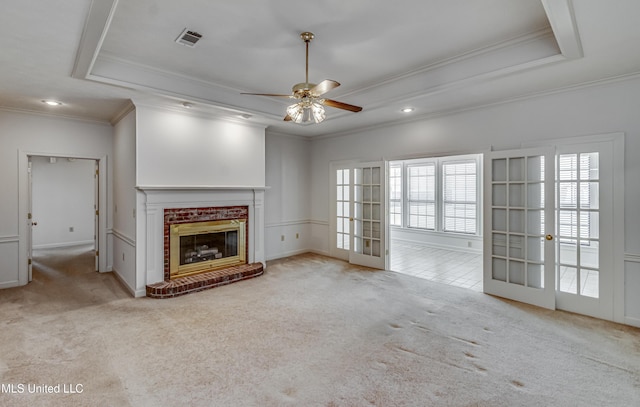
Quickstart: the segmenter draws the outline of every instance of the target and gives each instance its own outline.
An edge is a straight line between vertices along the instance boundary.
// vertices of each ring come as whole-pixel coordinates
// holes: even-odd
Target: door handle
[[[32,222],[32,226],[37,226],[37,222]]]
[[[549,241],[553,240],[553,236],[550,234],[548,234],[545,236],[546,240],[550,240]]]
[[[352,221],[354,220],[353,217],[350,217],[349,220]]]

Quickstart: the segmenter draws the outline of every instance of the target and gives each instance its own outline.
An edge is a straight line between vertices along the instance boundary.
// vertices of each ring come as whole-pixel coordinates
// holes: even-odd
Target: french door
[[[492,152],[485,161],[484,271],[483,284],[485,293],[491,294],[551,309],[555,309],[555,292],[554,277],[555,273],[554,236],[554,150],[550,148]]]
[[[560,309],[610,320],[614,319],[614,257],[621,249],[615,247],[614,241],[619,241],[613,226],[620,223],[614,218],[614,207],[619,207],[619,194],[614,193],[614,142],[586,142],[561,144],[547,148],[492,152],[485,161],[484,276],[484,292],[552,309]]]
[[[383,162],[374,162],[370,163],[360,163],[335,167],[332,171],[335,181],[334,194],[334,222],[331,233],[334,238],[331,252],[336,257],[343,258],[351,263],[374,268],[385,269],[386,261],[386,232],[385,199],[385,167]]]
[[[614,226],[613,159],[612,143],[588,143],[590,144],[558,146],[556,160],[556,206],[557,210],[556,269],[556,292],[557,308],[569,311],[611,320],[613,316],[614,244]]]

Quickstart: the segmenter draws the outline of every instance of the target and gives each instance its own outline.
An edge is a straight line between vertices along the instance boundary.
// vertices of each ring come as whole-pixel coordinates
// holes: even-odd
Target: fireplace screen
[[[246,240],[245,236],[246,220],[230,220],[179,224],[171,225],[169,238],[170,248],[170,278],[179,277],[246,263]]]
[[[238,255],[238,231],[227,231],[225,232],[209,233],[185,236],[180,236],[180,265],[190,264],[198,262],[209,261]]]

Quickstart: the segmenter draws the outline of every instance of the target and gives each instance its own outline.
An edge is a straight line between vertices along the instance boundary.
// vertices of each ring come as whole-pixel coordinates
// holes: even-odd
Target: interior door
[[[524,149],[489,153],[485,160],[484,229],[484,268],[483,285],[485,293],[491,294],[555,310],[555,299],[554,268],[555,260],[553,240],[554,234],[554,148],[543,149]]]
[[[33,260],[32,252],[33,254],[33,227],[38,224],[33,219],[33,210],[32,197],[33,195],[32,190],[33,186],[32,177],[32,163],[31,156],[28,156],[27,168],[28,196],[28,211],[27,220],[28,224],[27,231],[27,248],[28,270],[28,282],[32,281],[32,274],[33,269],[32,264]]]
[[[351,226],[349,262],[374,268],[385,269],[386,252],[385,229],[385,167],[383,162],[358,164],[352,169],[351,198],[351,215],[350,220]]]
[[[330,231],[334,239],[330,252],[333,257],[340,258],[351,263],[385,270],[387,249],[386,244],[385,187],[385,176],[384,163],[380,162],[373,163],[353,163],[337,165],[332,165],[331,171],[335,183],[332,189],[332,199],[334,203],[331,213],[333,221]]]
[[[99,212],[99,161],[95,160],[94,183],[94,240],[95,262],[95,271],[99,271]]]
[[[613,319],[613,240],[613,207],[614,203],[613,182],[613,149],[611,143],[591,143],[575,145],[558,145],[556,161],[557,177],[556,187],[557,227],[556,251],[557,255],[557,307],[564,310],[606,319]]]

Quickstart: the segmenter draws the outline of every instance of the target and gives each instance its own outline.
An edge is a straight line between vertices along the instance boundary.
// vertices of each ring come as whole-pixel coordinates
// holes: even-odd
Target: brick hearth
[[[212,271],[189,276],[177,278],[168,281],[164,281],[146,286],[146,296],[153,298],[170,298],[208,289],[259,276],[263,274],[263,267],[262,263],[251,263]]]

